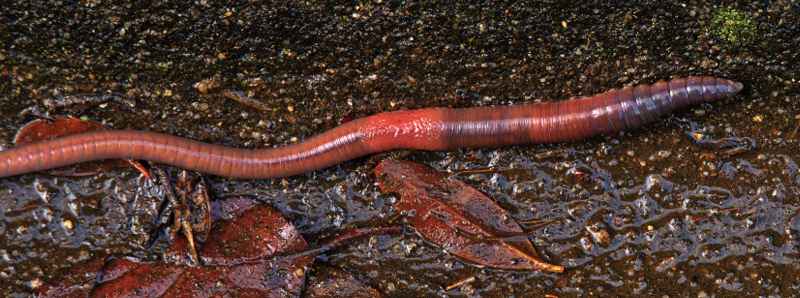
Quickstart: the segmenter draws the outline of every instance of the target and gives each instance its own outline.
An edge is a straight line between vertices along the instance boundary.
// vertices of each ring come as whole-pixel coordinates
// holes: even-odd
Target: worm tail
[[[662,116],[682,108],[704,102],[714,101],[739,92],[743,87],[741,83],[719,78],[703,76],[693,76],[685,78],[680,78],[669,81],[660,81],[651,85],[644,84],[610,91],[618,106],[616,110],[618,122],[626,129],[635,128],[647,123],[653,122]]]
[[[645,84],[612,90],[592,96],[563,101],[513,106],[487,107],[446,110],[443,133],[446,145],[443,149],[450,149],[464,147],[479,147],[529,143],[549,143],[580,140],[595,135],[636,128],[653,121],[668,113],[700,102],[711,101],[733,95],[742,89],[742,83],[711,77],[689,77],[660,82],[651,85]]]

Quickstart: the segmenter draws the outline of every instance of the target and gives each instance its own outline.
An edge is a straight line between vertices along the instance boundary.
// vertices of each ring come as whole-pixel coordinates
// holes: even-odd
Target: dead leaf
[[[110,260],[97,275],[96,281],[75,278],[69,275],[64,279],[68,282],[60,282],[51,287],[47,287],[40,294],[45,297],[51,293],[55,296],[72,288],[91,288],[90,297],[121,297],[138,296],[161,297],[228,296],[239,297],[282,297],[299,295],[305,280],[305,273],[314,256],[302,255],[272,258],[278,253],[297,253],[307,249],[307,244],[297,230],[275,210],[267,206],[243,203],[242,199],[235,199],[215,202],[214,213],[219,218],[235,218],[215,223],[214,228],[200,254],[206,266],[198,267],[185,266],[185,262],[172,263],[152,263],[123,258]],[[178,238],[171,251],[185,251],[186,239]],[[77,268],[77,271],[88,271],[92,268]]]
[[[106,129],[102,124],[94,121],[88,121],[73,117],[56,117],[51,120],[45,119],[39,119],[31,121],[20,128],[15,136],[14,141],[15,145],[19,146],[23,145],[57,138],[69,135],[92,131]]]
[[[166,198],[162,205],[158,218],[160,227],[156,233],[166,230],[169,241],[176,238],[177,233],[181,232],[187,241],[190,265],[197,265],[199,261],[197,250],[197,242],[204,243],[211,232],[213,220],[211,212],[212,207],[207,185],[202,177],[191,178],[187,171],[181,171],[173,187],[168,175],[161,167],[154,167],[153,172],[157,177]],[[153,244],[159,240],[159,236],[153,236]],[[172,214],[170,223],[168,213]]]
[[[444,174],[422,165],[406,161],[384,160],[375,169],[381,190],[385,192],[397,192],[401,199],[395,207],[400,211],[409,212],[408,223],[414,227],[421,236],[463,260],[478,265],[501,269],[538,270],[563,273],[564,267],[547,263],[541,260],[522,229],[509,214],[492,200],[479,191],[460,181],[449,178]]]

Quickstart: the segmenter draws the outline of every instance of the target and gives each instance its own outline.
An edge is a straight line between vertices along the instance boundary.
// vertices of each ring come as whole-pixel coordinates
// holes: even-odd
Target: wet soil
[[[800,180],[797,131],[800,124],[800,56],[800,4],[794,1],[712,2],[632,1],[617,5],[549,1],[531,4],[488,1],[480,5],[447,1],[358,1],[336,4],[320,1],[239,2],[222,4],[210,1],[17,1],[0,9],[0,146],[8,148],[16,129],[39,114],[81,116],[115,127],[159,131],[214,143],[246,148],[278,146],[298,141],[352,119],[383,111],[434,106],[464,107],[562,100],[627,85],[686,75],[713,75],[743,81],[746,91],[735,98],[686,110],[645,128],[575,143],[441,152],[396,152],[351,161],[328,169],[283,179],[240,181],[208,176],[213,196],[252,195],[281,211],[305,235],[329,234],[348,226],[369,226],[394,217],[396,196],[379,194],[372,172],[376,159],[399,156],[448,171],[490,168],[497,171],[458,175],[494,198],[531,232],[531,240],[550,261],[568,267],[564,274],[494,270],[471,267],[412,235],[373,238],[329,254],[323,261],[353,274],[389,296],[539,296],[546,294],[573,296],[644,295],[648,296],[751,295],[794,296],[799,290]],[[133,170],[121,169],[90,177],[68,178],[36,174],[0,179],[0,296],[23,296],[77,262],[102,254],[151,257],[144,244],[159,196]],[[734,45],[714,34],[713,15],[722,9],[735,9],[751,19],[757,33],[751,42]],[[710,138],[750,137],[757,148],[731,156],[692,143],[689,132],[698,129]],[[263,104],[246,106],[223,96],[223,90],[239,91]],[[64,106],[65,96],[98,96],[115,96]],[[457,287],[447,286],[467,279],[472,280]]]

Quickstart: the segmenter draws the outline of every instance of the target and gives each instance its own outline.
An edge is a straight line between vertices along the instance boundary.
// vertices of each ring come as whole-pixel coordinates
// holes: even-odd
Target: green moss
[[[723,7],[716,10],[712,19],[711,28],[712,34],[718,39],[726,42],[731,45],[738,46],[743,46],[752,42],[756,38],[757,30],[755,22],[751,17],[740,11],[732,8]]]

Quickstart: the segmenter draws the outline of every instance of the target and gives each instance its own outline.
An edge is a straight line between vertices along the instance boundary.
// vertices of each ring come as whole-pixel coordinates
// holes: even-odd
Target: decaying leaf
[[[64,281],[42,288],[41,297],[53,297],[70,292],[84,297],[86,293],[93,297],[124,297],[133,296],[166,297],[226,296],[239,297],[282,297],[299,295],[305,280],[306,269],[313,260],[313,256],[299,254],[279,257],[272,257],[278,254],[297,253],[307,249],[307,244],[298,231],[275,210],[266,206],[247,203],[242,198],[233,198],[222,201],[215,201],[213,214],[218,218],[234,218],[216,222],[207,242],[199,252],[205,266],[194,267],[182,265],[186,262],[170,263],[151,263],[128,259],[113,259],[107,262],[96,275],[96,279],[77,278],[68,275]],[[176,251],[185,251],[186,241],[182,238],[178,238],[171,250]],[[74,268],[75,272],[89,272],[91,268]],[[92,290],[82,292],[69,289],[88,289]]]
[[[18,146],[57,138],[73,134],[105,129],[102,124],[94,121],[83,120],[73,117],[56,117],[52,119],[39,119],[29,122],[19,129],[14,139],[14,143]]]
[[[181,232],[187,241],[190,265],[196,265],[200,262],[197,252],[197,242],[202,243],[206,242],[212,226],[211,201],[206,184],[202,177],[191,178],[187,171],[182,170],[173,186],[168,174],[159,167],[153,167],[153,172],[161,185],[165,199],[160,209],[158,219],[160,228],[154,233],[167,236],[169,241],[176,239],[177,233]],[[170,258],[177,260],[183,259],[182,255],[176,254]],[[157,242],[160,237],[154,235],[151,244]],[[166,230],[166,235],[159,233]]]
[[[70,135],[83,133],[91,131],[106,129],[101,123],[72,117],[62,117],[64,116],[51,119],[39,119],[31,121],[18,130],[15,136],[14,141],[15,145],[19,146],[48,140]],[[149,174],[144,166],[139,162],[132,160],[110,160],[101,162],[91,162],[83,163],[65,168],[52,170],[48,172],[53,175],[62,176],[91,176],[111,169],[129,165],[135,168],[142,173],[145,177],[149,177]]]
[[[551,272],[563,272],[564,267],[547,263],[541,260],[522,229],[512,218],[509,213],[479,191],[460,181],[449,178],[444,174],[422,165],[406,161],[384,160],[375,169],[381,191],[398,193],[401,199],[395,207],[400,211],[408,213],[408,222],[421,236],[464,260],[477,265],[503,269],[530,270],[539,270]]]

